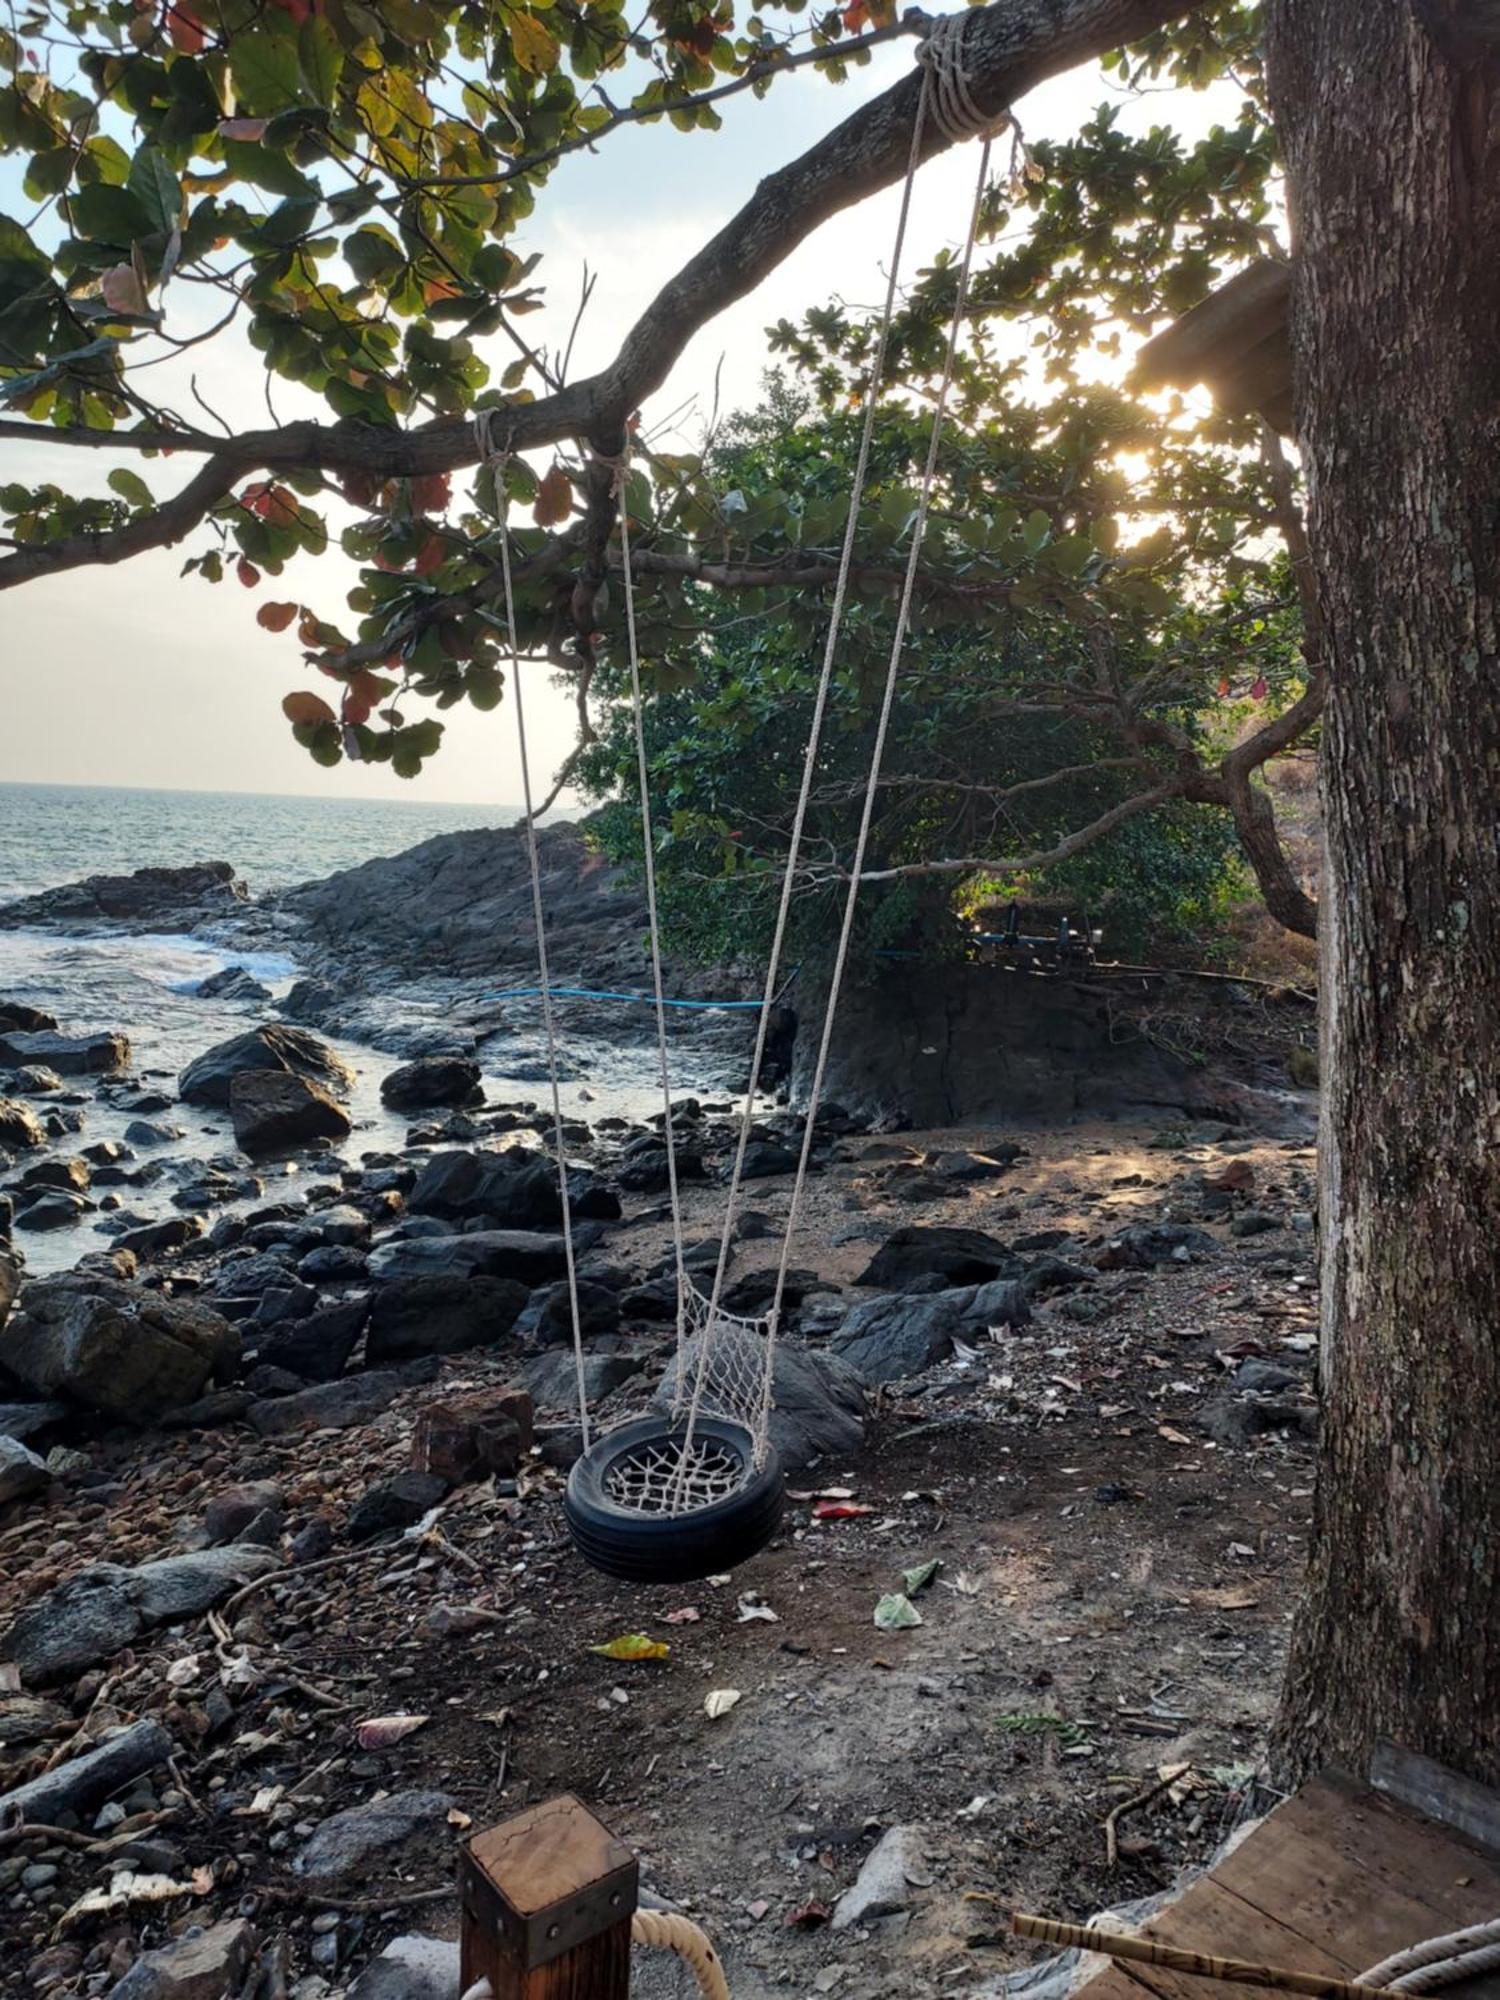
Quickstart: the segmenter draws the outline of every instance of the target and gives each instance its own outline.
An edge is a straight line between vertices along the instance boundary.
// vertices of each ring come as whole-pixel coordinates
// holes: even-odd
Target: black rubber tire
[[[565,1518],[575,1545],[590,1565],[606,1574],[639,1584],[688,1582],[733,1569],[764,1549],[779,1528],[784,1506],[784,1479],[775,1449],[736,1492],[710,1506],[675,1516],[637,1513],[623,1508],[606,1493],[605,1479],[612,1463],[647,1439],[671,1437],[677,1427],[666,1417],[649,1417],[611,1431],[575,1462],[569,1476],[564,1503]],[[753,1442],[744,1427],[718,1419],[699,1417],[694,1431],[739,1449],[748,1463]]]

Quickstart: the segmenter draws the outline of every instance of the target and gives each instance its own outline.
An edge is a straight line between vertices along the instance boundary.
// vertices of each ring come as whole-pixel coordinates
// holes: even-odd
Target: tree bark
[[[1291,1779],[1332,1758],[1359,1768],[1383,1734],[1492,1784],[1500,1781],[1500,1134],[1500,453],[1500,75],[1437,45],[1412,0],[1269,0],[1268,51],[1274,108],[1286,156],[1296,244],[1293,330],[1300,437],[1309,476],[1309,531],[1329,670],[1323,769],[1328,851],[1323,906],[1322,1352],[1325,1426],[1308,1588],[1296,1620],[1278,1733],[1280,1768]]]

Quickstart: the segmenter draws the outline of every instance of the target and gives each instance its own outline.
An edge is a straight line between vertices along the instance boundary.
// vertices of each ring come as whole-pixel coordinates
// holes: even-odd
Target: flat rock
[[[981,1284],[996,1278],[1020,1277],[1023,1263],[1009,1247],[982,1231],[964,1228],[914,1225],[895,1230],[857,1280],[859,1285],[899,1291],[918,1279],[937,1275],[953,1286]]]
[[[228,1383],[240,1357],[240,1334],[226,1319],[195,1300],[174,1299],[147,1288],[87,1274],[36,1280],[25,1287],[16,1310],[0,1330],[0,1365],[44,1398],[59,1395],[130,1422],[150,1423],[167,1410],[196,1401],[213,1382]]]
[[[250,1424],[263,1436],[279,1436],[320,1429],[343,1429],[365,1423],[388,1407],[398,1394],[415,1383],[434,1379],[439,1368],[435,1357],[429,1362],[418,1362],[400,1370],[379,1370],[327,1383],[291,1395],[253,1403],[245,1413]]]
[[[545,1155],[516,1146],[502,1152],[458,1150],[435,1153],[422,1167],[407,1201],[412,1212],[460,1221],[483,1217],[511,1230],[549,1229],[561,1222],[561,1202],[555,1166]],[[575,1220],[613,1220],[621,1214],[618,1196],[580,1169],[569,1173],[570,1207]]]
[[[338,1095],[346,1094],[354,1079],[351,1071],[325,1042],[301,1028],[270,1022],[214,1046],[181,1071],[177,1091],[184,1100],[229,1109],[232,1078],[246,1072],[276,1072],[300,1076]]]
[[[437,1276],[491,1276],[509,1278],[531,1287],[564,1277],[567,1257],[561,1235],[523,1230],[476,1230],[464,1234],[387,1240],[370,1253],[369,1274],[375,1280]],[[575,1230],[575,1245],[580,1251],[594,1240]]]
[[[376,1482],[365,1491],[350,1512],[347,1528],[350,1539],[359,1542],[412,1526],[444,1498],[451,1485],[450,1479],[434,1471],[408,1470]]]
[[[479,1276],[391,1279],[374,1294],[365,1354],[372,1365],[419,1355],[459,1352],[494,1344],[510,1332],[530,1296],[526,1285],[507,1278]]]
[[[0,929],[59,924],[70,927],[80,922],[123,923],[170,920],[179,929],[188,921],[236,910],[249,893],[228,862],[212,861],[173,867],[147,867],[122,875],[98,874],[6,904],[0,911]]]
[[[64,1076],[113,1074],[128,1068],[131,1058],[131,1044],[125,1035],[106,1031],[76,1036],[49,1030],[0,1034],[0,1063],[18,1067],[43,1065]]]
[[[124,1249],[139,1257],[158,1257],[180,1249],[195,1241],[205,1233],[205,1224],[199,1215],[183,1215],[144,1225],[124,1232],[115,1239],[117,1249]]]
[[[459,1941],[433,1938],[412,1934],[391,1939],[379,1956],[365,1967],[348,1991],[348,2000],[456,2000],[461,1984]]]
[[[203,1928],[195,1926],[182,1937],[161,1948],[143,1953],[110,1992],[109,2000],[224,2000],[224,1995],[238,1993],[256,1948],[256,1934],[247,1920],[235,1918]]]
[[[107,1563],[92,1565],[47,1592],[16,1618],[0,1641],[0,1656],[15,1662],[28,1682],[36,1683],[79,1672],[119,1651],[151,1626],[202,1614],[248,1581],[280,1565],[279,1556],[259,1546],[233,1545],[162,1558],[133,1568]]]
[[[1095,1261],[1100,1269],[1148,1269],[1170,1262],[1186,1263],[1218,1254],[1219,1244],[1209,1233],[1191,1225],[1175,1223],[1133,1225],[1115,1235],[1098,1254]]]
[[[970,1338],[992,1325],[1026,1325],[1032,1317],[1024,1283],[1003,1278],[979,1285],[960,1286],[928,1295],[895,1294],[852,1307],[830,1342],[830,1350],[864,1383],[872,1385],[914,1377],[949,1355],[954,1338]]]
[[[447,1794],[435,1791],[403,1791],[342,1811],[323,1821],[292,1861],[293,1872],[312,1885],[330,1888],[357,1877],[364,1879],[416,1837],[441,1833],[454,1802]]]
[[[925,1882],[918,1829],[909,1825],[898,1825],[887,1829],[863,1864],[853,1884],[837,1900],[830,1923],[835,1932],[907,1909],[911,1901],[912,1877]]]
[[[577,1412],[578,1386],[576,1363],[571,1350],[560,1348],[533,1357],[515,1371],[513,1380],[530,1394],[538,1410]],[[585,1395],[591,1407],[641,1371],[641,1359],[625,1354],[588,1354],[584,1361]]]
[[[271,1070],[243,1070],[232,1077],[229,1089],[229,1106],[238,1145],[251,1156],[290,1152],[320,1139],[345,1140],[353,1127],[348,1113],[326,1087],[301,1075]]]

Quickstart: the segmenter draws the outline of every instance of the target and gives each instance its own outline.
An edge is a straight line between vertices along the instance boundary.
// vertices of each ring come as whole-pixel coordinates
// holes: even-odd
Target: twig
[[[1119,1820],[1126,1814],[1145,1806],[1168,1789],[1182,1774],[1175,1768],[1169,1777],[1161,1778],[1147,1789],[1115,1806],[1105,1819],[1106,1866],[1110,1871],[1115,1868],[1118,1860],[1117,1829]]]
[[[375,1912],[436,1902],[456,1897],[458,1893],[456,1885],[447,1886],[372,1898],[344,1899],[321,1895],[312,1887],[284,1887],[258,1884],[251,1893],[282,1902],[304,1902],[314,1904],[323,1909],[354,1913]]]
[[[241,1606],[260,1589],[275,1581],[299,1580],[306,1576],[347,1562],[356,1561],[380,1551],[382,1544],[373,1543],[366,1547],[344,1551],[300,1565],[286,1566],[268,1572],[242,1587],[220,1608],[218,1616],[226,1623]]]

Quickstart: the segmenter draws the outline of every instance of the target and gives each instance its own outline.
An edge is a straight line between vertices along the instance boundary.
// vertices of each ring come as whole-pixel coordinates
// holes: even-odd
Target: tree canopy
[[[130,451],[103,500],[55,482],[0,485],[0,586],[188,539],[187,572],[256,590],[256,617],[314,669],[283,701],[290,725],[319,763],[375,759],[413,776],[440,746],[444,709],[499,704],[505,683],[497,565],[502,512],[511,523],[522,650],[548,659],[576,694],[582,754],[620,686],[619,508],[629,510],[647,682],[665,696],[713,666],[704,647],[717,622],[776,618],[791,649],[819,633],[848,507],[847,415],[866,395],[875,334],[869,316],[823,301],[769,335],[805,398],[794,434],[761,450],[665,454],[638,434],[638,411],[698,325],[748,290],[817,224],[903,172],[920,82],[914,73],[778,172],[656,298],[605,369],[582,380],[526,334],[545,276],[519,242],[559,159],[641,119],[668,121],[701,148],[728,93],[766,94],[787,69],[811,63],[836,83],[879,42],[924,28],[861,0],[820,14],[797,1],[741,15],[725,0],[662,0],[636,23],[612,0],[395,0],[376,9],[353,0],[60,0],[23,9],[0,39],[0,145],[24,156],[29,215],[0,220],[0,435]],[[1191,141],[1164,124],[1127,135],[1109,103],[1070,141],[1014,151],[988,195],[935,517],[922,555],[913,643],[954,672],[963,658],[1003,662],[984,695],[1052,714],[1059,755],[1105,762],[1107,785],[1052,791],[1086,816],[1030,815],[1032,843],[1091,838],[1090,804],[1137,814],[1177,800],[1228,810],[1275,914],[1310,931],[1312,909],[1284,863],[1256,771],[1315,719],[1322,687],[1296,653],[1296,515],[1290,468],[1258,424],[1131,392],[1122,367],[1132,342],[1275,245],[1275,147],[1264,104],[1254,7],[1137,0],[980,9],[965,44],[980,105],[996,111],[1043,76],[1097,54],[1118,87],[1228,85],[1233,115]],[[896,587],[957,271],[946,252],[902,290],[881,385],[885,462],[857,527],[853,676]],[[151,367],[204,341],[238,339],[328,411],[249,432],[156,399]],[[274,588],[289,560],[340,546],[359,568],[344,604]],[[1026,858],[986,848],[910,854],[910,865]],[[505,466],[481,465],[472,418],[488,410]],[[1003,820],[948,811],[947,826],[978,836]],[[629,442],[634,461],[621,493],[608,463]]]

